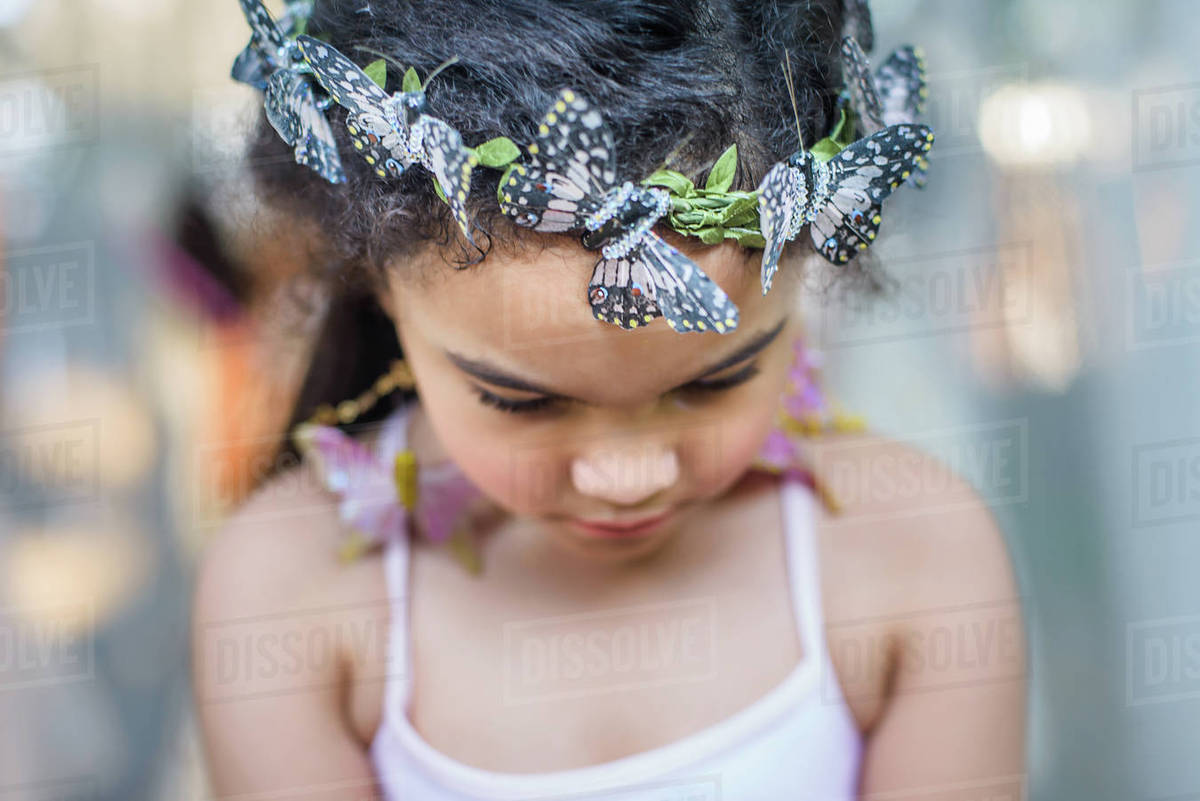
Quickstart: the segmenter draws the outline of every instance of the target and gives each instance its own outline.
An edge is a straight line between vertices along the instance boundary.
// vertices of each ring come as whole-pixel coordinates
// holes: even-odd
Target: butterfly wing
[[[898,125],[889,127],[851,144],[825,165],[829,171],[829,199],[817,212],[809,228],[813,243],[826,259],[836,264],[846,263],[858,250],[864,250],[876,237],[881,220],[881,204],[892,192],[911,175],[918,161],[932,146],[933,136],[931,129],[922,125]]]
[[[739,311],[722,289],[714,282],[691,260],[655,234],[647,233],[642,245],[630,254],[633,259],[641,262],[654,286],[653,297],[661,314],[672,328],[680,332],[713,330],[724,334],[737,328],[739,317]]]
[[[632,329],[650,322],[661,314],[656,301],[657,285],[644,259],[638,258],[636,252],[622,259],[603,259],[596,264],[589,286],[589,301],[597,319],[616,324],[625,329]]]
[[[479,490],[452,464],[429,466],[422,466],[418,472],[418,500],[416,514],[417,523],[420,533],[431,541],[441,543],[449,540],[457,527],[463,523],[472,504],[483,497]]]
[[[924,110],[928,93],[926,69],[923,55],[919,48],[904,46],[893,52],[877,71],[875,82],[880,94],[882,109],[882,117],[884,125],[912,124]],[[919,187],[924,187],[928,164],[923,156],[915,167],[913,181]]]
[[[347,108],[352,114],[367,115],[376,114],[383,116],[382,111],[388,104],[389,96],[352,61],[330,45],[306,35],[302,35],[296,38],[302,53],[320,84],[337,103]]]
[[[268,77],[276,70],[285,65],[278,63],[279,51],[285,47],[286,41],[279,27],[260,0],[240,0],[243,13],[252,31],[250,40],[234,61],[230,74],[233,79],[261,90],[266,88]]]
[[[865,52],[873,50],[874,44],[873,27],[871,15],[867,0],[845,0],[843,24],[843,34],[855,39]]]
[[[261,47],[276,51],[286,46],[286,40],[277,23],[260,0],[240,0],[241,7],[252,32],[252,36]]]
[[[345,181],[335,140],[327,119],[317,104],[312,87],[307,78],[291,70],[278,70],[268,79],[264,100],[267,118],[283,140],[293,147],[296,161],[311,168],[331,183],[340,183]]]
[[[573,90],[564,90],[540,124],[538,136],[528,149],[530,163],[512,168],[499,189],[501,209],[519,224],[542,232],[563,232],[582,228],[588,215],[599,207],[604,193],[616,182],[613,137],[601,114]]]
[[[474,245],[465,206],[470,187],[472,170],[478,161],[473,153],[464,146],[461,134],[443,121],[427,115],[421,115],[415,124],[418,139],[421,143],[422,163],[434,175],[440,186],[455,219],[469,242]]]
[[[807,192],[802,172],[785,161],[776,164],[764,178],[759,187],[759,204],[761,228],[765,243],[761,269],[761,279],[763,295],[770,290],[784,245],[796,235],[794,223],[798,215],[799,208],[807,202]]]
[[[884,125],[913,124],[923,110],[928,93],[925,63],[920,49],[910,46],[904,46],[894,51],[876,72],[875,81],[881,100]]]
[[[369,448],[338,429],[330,426],[304,425],[297,430],[295,437],[298,446],[314,467],[323,485],[338,499],[339,515],[343,523],[372,542],[380,542],[389,537],[402,535],[406,529],[407,516],[399,499],[392,470],[375,457]]]
[[[850,98],[851,106],[857,115],[862,132],[867,135],[872,134],[884,127],[881,99],[867,57],[856,40],[851,37],[845,37],[842,42],[841,50],[844,80]]]

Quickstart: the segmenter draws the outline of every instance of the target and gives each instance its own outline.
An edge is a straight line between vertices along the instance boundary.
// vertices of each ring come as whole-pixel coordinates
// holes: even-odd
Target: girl
[[[209,547],[196,590],[194,635],[197,700],[213,785],[219,797],[445,799],[834,799],[890,794],[918,798],[1018,797],[1023,778],[1024,662],[1017,595],[1001,535],[978,497],[924,455],[878,436],[830,433],[805,441],[803,455],[778,427],[780,403],[819,413],[796,310],[806,254],[842,263],[873,240],[883,195],[919,171],[924,129],[889,123],[872,138],[863,105],[847,128],[840,91],[871,31],[861,3],[643,0],[440,0],[319,3],[275,19],[243,0],[255,34],[234,75],[265,89],[268,115],[251,153],[260,189],[296,223],[318,229],[332,301],[294,416],[309,460],[276,471]],[[852,154],[832,169],[860,169],[862,205],[833,217],[843,176],[810,157],[823,147]],[[856,492],[838,507],[823,476],[854,476]],[[829,179],[836,193],[826,206],[797,191]]]

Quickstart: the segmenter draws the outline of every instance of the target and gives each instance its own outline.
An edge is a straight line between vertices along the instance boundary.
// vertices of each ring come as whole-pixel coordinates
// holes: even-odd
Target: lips
[[[570,520],[570,524],[579,531],[588,536],[610,539],[634,538],[647,536],[659,530],[675,516],[677,510],[673,508],[650,516],[618,520]]]

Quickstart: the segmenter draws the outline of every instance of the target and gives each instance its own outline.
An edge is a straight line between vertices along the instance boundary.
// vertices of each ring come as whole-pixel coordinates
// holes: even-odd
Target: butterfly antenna
[[[694,132],[690,132],[666,155],[658,169],[669,169],[671,164],[675,162],[683,148],[687,146],[694,137]]]
[[[434,70],[430,74],[426,79],[422,86],[422,92],[438,74],[447,68],[459,62],[459,56],[454,56],[441,64]]]
[[[803,138],[794,83],[790,61],[790,51],[785,50],[785,65],[780,65],[784,72],[785,83],[788,90],[791,103],[793,109],[800,152],[804,152]]]

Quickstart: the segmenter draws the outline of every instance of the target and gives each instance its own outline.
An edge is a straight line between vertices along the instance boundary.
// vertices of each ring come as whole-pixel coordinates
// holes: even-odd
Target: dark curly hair
[[[664,163],[698,180],[730,144],[738,144],[739,169],[734,188],[753,189],[771,166],[797,148],[796,120],[780,66],[787,55],[794,78],[799,122],[807,143],[823,137],[832,125],[841,78],[838,49],[843,28],[843,0],[325,0],[317,0],[308,29],[362,65],[384,55],[389,62],[387,91],[396,91],[403,67],[413,66],[423,77],[448,60],[458,59],[435,78],[427,93],[431,113],[458,129],[469,146],[503,135],[521,144],[532,140],[542,116],[563,86],[578,89],[602,110],[615,135],[619,179],[639,180]],[[311,171],[292,164],[287,148],[263,120],[250,146],[250,163],[264,199],[317,225],[326,239],[318,270],[336,278],[331,308],[293,417],[300,422],[321,402],[336,402],[367,386],[399,353],[391,324],[374,302],[371,284],[387,263],[426,244],[458,242],[453,221],[425,171],[415,168],[394,182],[379,179],[349,145],[341,108],[329,110],[347,174],[346,185],[330,185]],[[476,168],[468,208],[481,250],[459,254],[458,263],[482,262],[494,240],[521,234],[500,212],[494,196],[499,170]]]

